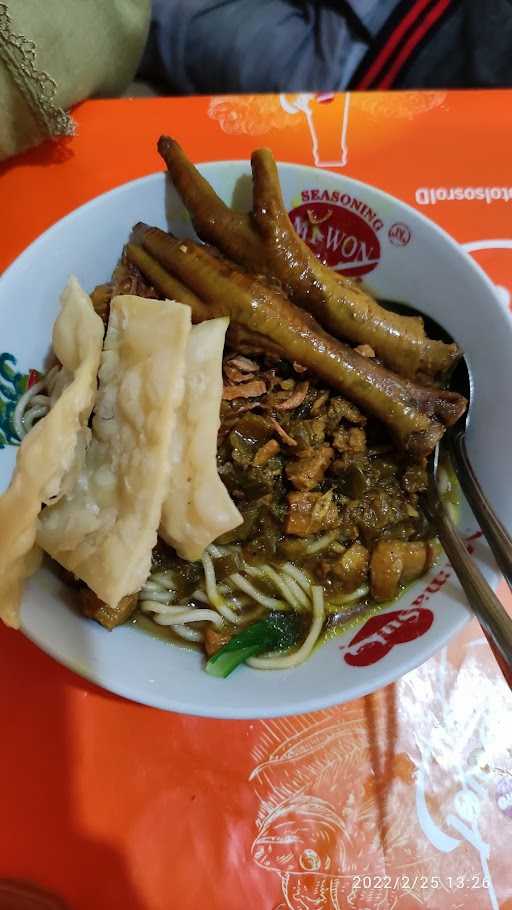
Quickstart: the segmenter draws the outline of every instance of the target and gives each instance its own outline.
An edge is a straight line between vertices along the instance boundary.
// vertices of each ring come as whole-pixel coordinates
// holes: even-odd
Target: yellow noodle
[[[265,594],[255,587],[249,580],[244,578],[240,573],[233,573],[230,577],[230,579],[238,588],[246,593],[256,601],[256,602],[269,609],[282,609],[286,606],[282,601]]]
[[[311,605],[310,599],[295,580],[295,579],[288,575],[283,578],[284,573],[281,573],[281,577],[286,583],[299,602],[302,608],[306,609],[310,609]]]
[[[168,605],[172,598],[172,592],[163,590],[158,590],[150,588],[149,589],[145,586],[141,591],[139,596],[141,601],[150,601]]]
[[[273,567],[268,564],[264,564],[260,566],[254,566],[244,562],[243,569],[246,574],[252,577],[261,579],[268,584],[269,583],[276,589],[277,593],[282,595],[287,603],[294,609],[300,609],[300,602],[294,602],[294,595],[286,585],[286,580],[282,580]],[[272,600],[272,596],[267,594],[252,586],[252,590],[258,592],[261,597],[268,597]],[[279,609],[283,608],[277,604],[270,605],[268,602],[266,605],[269,609]],[[242,573],[234,573],[238,576]],[[254,598],[254,592],[251,596]]]
[[[208,553],[204,552],[202,558],[203,567],[205,575],[205,582],[206,592],[212,606],[229,622],[236,625],[241,623],[241,617],[230,608],[224,601],[218,591],[217,586],[215,572],[212,560]]]
[[[208,546],[207,550],[209,554],[212,558],[219,558],[223,556],[228,555],[230,551],[229,548],[213,543]]]
[[[203,633],[201,631],[182,624],[174,624],[172,628],[173,633],[177,635],[186,641],[199,643],[203,641],[204,637]]]
[[[266,564],[262,568],[262,574],[270,579],[278,590],[293,609],[300,611],[302,606],[300,602],[296,597],[287,582],[286,579],[281,577],[271,566]]]
[[[144,612],[149,612],[161,614],[169,614],[183,611],[183,609],[188,609],[188,604],[186,607],[182,606],[171,606],[156,600],[152,600],[150,596],[139,601],[139,607]]]
[[[311,594],[311,581],[305,572],[298,569],[293,563],[287,562],[282,567],[282,571],[294,579],[305,592],[307,594]]]
[[[161,625],[172,625],[206,621],[211,622],[218,627],[223,625],[223,618],[215,610],[199,608],[189,608],[185,607],[176,613],[162,613],[159,611],[155,618],[155,622]]]
[[[196,589],[192,594],[192,599],[196,601],[210,605],[210,602],[205,592],[201,589]]]
[[[330,599],[329,604],[336,607],[350,604],[360,600],[367,596],[369,592],[369,588],[367,584],[364,584],[359,587],[349,594],[337,596]]]
[[[336,539],[339,533],[338,529],[328,533],[317,539],[307,546],[305,552],[308,555],[316,554],[329,547]]]
[[[164,570],[164,571],[152,573],[150,576],[150,581],[155,583],[160,584],[167,588],[174,588],[176,583],[175,572],[171,570]]]

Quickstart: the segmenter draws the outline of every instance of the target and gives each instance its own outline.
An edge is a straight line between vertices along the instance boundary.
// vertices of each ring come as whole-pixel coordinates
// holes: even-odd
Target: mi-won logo
[[[301,192],[301,204],[288,213],[298,235],[307,243],[320,260],[337,271],[351,277],[362,276],[372,271],[380,262],[381,247],[378,235],[384,224],[378,214],[366,203],[348,193],[315,189],[308,189]]]

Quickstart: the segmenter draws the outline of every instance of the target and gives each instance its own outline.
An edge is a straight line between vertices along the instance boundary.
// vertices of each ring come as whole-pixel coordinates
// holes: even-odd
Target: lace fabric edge
[[[70,136],[75,134],[76,126],[72,118],[54,102],[58,85],[49,74],[38,69],[37,62],[37,46],[34,41],[14,32],[12,20],[6,3],[0,2],[0,57],[13,81],[25,99],[43,135],[55,138],[61,136]]]

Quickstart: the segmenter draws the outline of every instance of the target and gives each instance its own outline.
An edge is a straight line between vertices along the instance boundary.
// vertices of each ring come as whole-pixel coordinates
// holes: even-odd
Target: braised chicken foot
[[[239,270],[233,263],[214,255],[205,247],[188,240],[176,240],[158,228],[137,225],[134,233],[149,254],[207,305],[210,316],[229,315],[232,321],[261,336],[266,337],[281,350],[288,360],[297,362],[310,369],[362,408],[380,419],[389,429],[404,449],[423,456],[432,450],[444,432],[444,426],[454,423],[466,408],[466,400],[457,394],[432,387],[423,387],[397,376],[371,359],[363,357],[346,344],[332,337],[319,326],[312,316],[290,302],[282,292]],[[143,260],[139,257],[138,265],[144,273]],[[155,274],[146,275],[154,283]]]
[[[253,211],[249,214],[236,213],[226,206],[189,160],[177,142],[165,135],[159,139],[158,148],[180,197],[190,213],[195,228],[201,239],[214,245],[234,262],[257,275],[265,275],[279,281],[283,290],[293,302],[309,311],[325,329],[336,337],[358,344],[369,344],[382,361],[396,372],[413,379],[419,374],[434,377],[446,372],[461,354],[457,344],[448,344],[426,338],[422,318],[395,314],[381,307],[376,300],[354,283],[335,272],[320,261],[294,230],[284,205],[276,165],[271,152],[267,149],[256,150],[252,155],[253,187]]]

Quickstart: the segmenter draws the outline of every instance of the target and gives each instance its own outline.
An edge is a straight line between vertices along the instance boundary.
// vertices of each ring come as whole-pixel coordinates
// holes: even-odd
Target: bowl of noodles
[[[192,165],[176,143],[164,136],[158,145],[168,169],[117,188],[70,214],[34,242],[0,279],[2,351],[0,355],[0,615],[59,661],[115,693],[168,710],[229,718],[262,717],[314,710],[370,692],[420,664],[462,627],[469,615],[460,590],[422,507],[429,457],[445,431],[463,414],[468,403],[449,388],[449,375],[464,348],[474,385],[467,444],[480,481],[506,523],[512,517],[512,494],[503,482],[512,433],[501,416],[512,377],[510,327],[488,279],[450,237],[407,205],[372,187],[321,169],[275,163],[267,150],[258,150],[251,161]],[[488,580],[496,577],[472,516],[447,466],[442,475],[446,500]],[[457,344],[429,337],[421,320],[400,315],[395,303],[408,303],[443,326]],[[23,301],[24,323],[15,320],[19,300]],[[487,346],[482,348],[480,332],[485,319]]]

